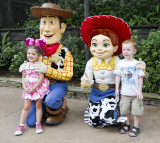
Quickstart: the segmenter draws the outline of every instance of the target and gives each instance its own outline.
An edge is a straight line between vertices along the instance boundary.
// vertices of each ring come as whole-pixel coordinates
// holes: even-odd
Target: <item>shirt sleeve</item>
[[[120,64],[120,60],[116,65],[115,69],[113,73],[117,75],[121,75]]]
[[[64,66],[63,70],[55,69],[53,68],[49,65],[47,65],[47,70],[46,77],[57,80],[61,80],[68,81],[72,78],[73,74],[73,58],[70,52],[68,51],[70,50],[68,50],[65,57]]]

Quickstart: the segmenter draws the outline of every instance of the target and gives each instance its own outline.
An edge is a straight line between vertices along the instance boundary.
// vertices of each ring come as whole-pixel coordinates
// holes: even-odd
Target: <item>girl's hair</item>
[[[137,44],[133,39],[129,39],[121,43],[124,44],[129,44],[133,45],[136,50],[137,48]]]
[[[39,55],[43,54],[42,55],[44,54],[44,50],[41,46],[41,49],[37,46],[35,45],[31,45],[33,46],[28,46],[27,49],[28,52],[28,49],[35,49],[38,54]],[[40,50],[42,49],[42,51]]]
[[[89,44],[89,48],[91,45],[91,39],[95,36],[100,34],[106,36],[110,38],[113,46],[117,46],[118,44],[118,38],[115,32],[112,31],[108,29],[95,29],[97,30],[93,30],[90,35]]]

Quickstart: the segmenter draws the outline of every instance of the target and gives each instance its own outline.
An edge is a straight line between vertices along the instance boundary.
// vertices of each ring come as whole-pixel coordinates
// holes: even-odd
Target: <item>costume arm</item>
[[[61,80],[68,81],[72,78],[73,74],[73,58],[70,52],[68,50],[65,57],[64,66],[63,70],[55,69],[51,67],[49,66],[51,65],[47,65],[47,69],[46,76],[53,79],[57,80]]]
[[[81,79],[81,86],[84,86],[86,88],[90,88],[91,87],[91,83],[92,85],[94,81],[93,80],[93,75],[92,62],[92,57],[87,63],[86,65],[84,74]],[[85,79],[87,84],[86,86],[85,84]]]

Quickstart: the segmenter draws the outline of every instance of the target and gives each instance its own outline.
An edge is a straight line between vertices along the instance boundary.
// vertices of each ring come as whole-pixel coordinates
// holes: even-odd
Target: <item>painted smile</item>
[[[51,35],[43,35],[47,38],[49,38],[53,36],[55,34]]]
[[[104,52],[103,52],[99,53],[96,53],[100,55],[104,54]]]

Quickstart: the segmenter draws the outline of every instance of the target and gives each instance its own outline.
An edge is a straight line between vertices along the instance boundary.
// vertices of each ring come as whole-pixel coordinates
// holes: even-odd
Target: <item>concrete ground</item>
[[[67,98],[69,109],[69,111],[64,122],[62,124],[55,126],[49,126],[43,123],[43,127],[44,131],[42,134],[35,134],[35,128],[30,128],[26,126],[24,132],[22,136],[13,136],[19,122],[20,116],[23,106],[23,99],[21,98],[22,90],[21,88],[1,87],[0,88],[0,143],[159,143],[160,137],[160,107],[156,106],[146,105],[144,106],[145,112],[141,119],[141,133],[136,138],[132,138],[127,135],[129,134],[123,135],[119,134],[119,127],[108,127],[101,129],[96,129],[92,127],[86,125],[83,121],[83,117],[84,111],[87,106],[87,100],[71,99]],[[133,125],[133,118],[132,123]]]

